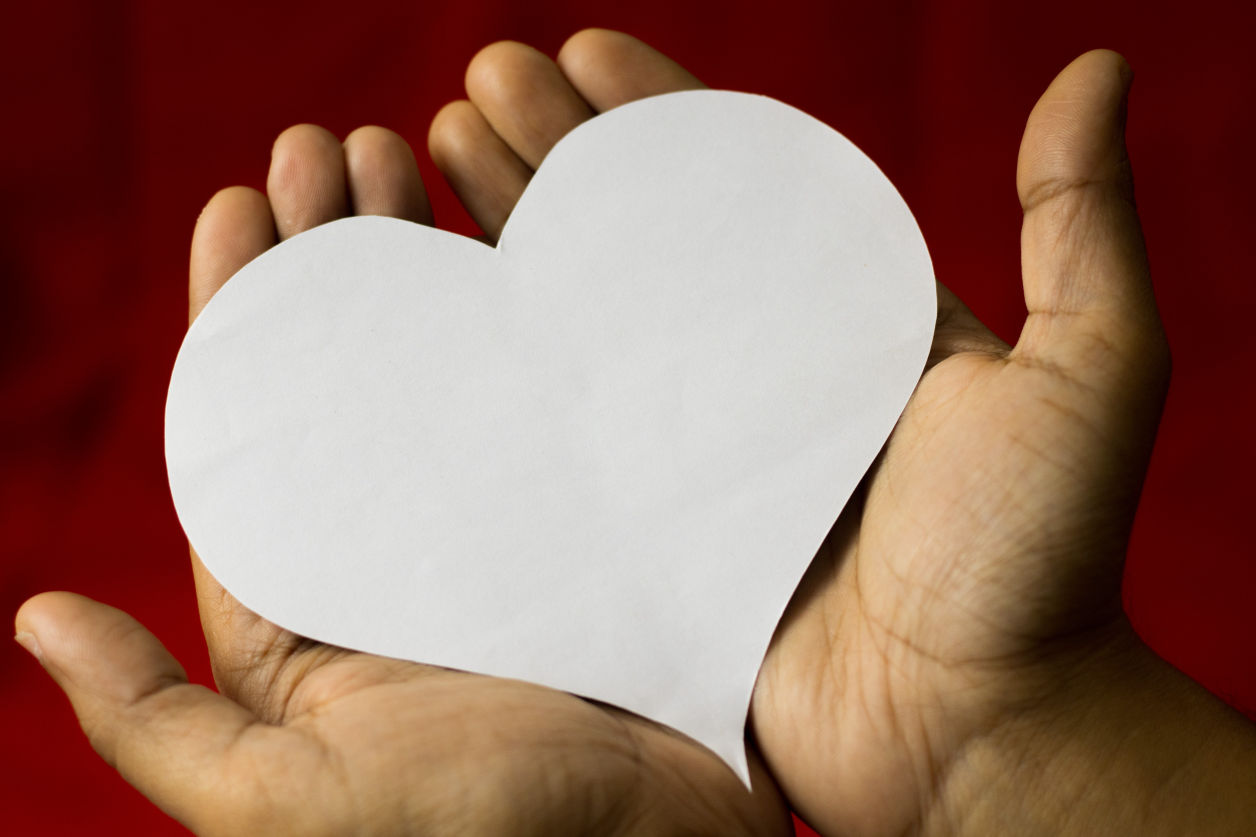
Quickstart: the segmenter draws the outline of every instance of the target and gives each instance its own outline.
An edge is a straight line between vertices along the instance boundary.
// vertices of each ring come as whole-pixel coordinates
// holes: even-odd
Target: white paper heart
[[[931,340],[937,302],[927,249],[907,206],[877,167],[841,135],[798,110],[765,97],[695,90],[637,101],[587,121],[556,145],[526,190],[495,249],[467,238],[393,219],[365,216],[327,224],[283,242],[245,267],[214,297],[187,334],[173,372],[166,417],[166,452],[173,499],[189,539],[215,577],[245,605],[283,627],[318,640],[369,652],[535,682],[618,705],[677,728],[716,752],[748,782],[742,730],[756,674],[777,621],[808,563],[893,426],[921,372]]]

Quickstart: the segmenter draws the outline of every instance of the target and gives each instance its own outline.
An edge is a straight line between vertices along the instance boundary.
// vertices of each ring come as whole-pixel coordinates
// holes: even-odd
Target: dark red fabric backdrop
[[[183,540],[168,497],[162,455],[162,412],[167,377],[184,327],[186,251],[196,213],[216,188],[235,183],[262,186],[273,136],[295,122],[319,122],[340,135],[365,122],[389,125],[424,153],[427,124],[441,103],[460,96],[463,67],[478,48],[501,37],[526,41],[552,54],[570,33],[589,24],[624,29],[671,53],[712,86],[766,93],[805,109],[848,135],[877,161],[901,190],[923,227],[939,276],[1005,337],[1014,340],[1023,312],[1018,269],[1019,212],[1013,181],[1019,133],[1037,95],[1068,60],[1094,45],[1122,50],[1136,69],[1128,134],[1158,294],[1177,361],[1172,391],[1130,553],[1125,598],[1136,627],[1159,652],[1245,712],[1256,708],[1256,613],[1248,605],[1256,576],[1249,526],[1256,444],[1252,382],[1256,294],[1250,265],[1254,74],[1247,53],[1253,17],[1233,5],[1064,2],[718,4],[639,2],[594,11],[584,3],[409,3],[40,3],[4,13],[0,158],[0,608],[10,615],[27,596],[46,589],[73,589],[127,609],[153,629],[201,682],[209,680]],[[16,644],[0,647],[0,738],[5,776],[0,785],[0,831],[15,834],[162,834],[182,831],[130,789],[91,752],[61,694]],[[429,161],[420,160],[441,225],[474,231]]]

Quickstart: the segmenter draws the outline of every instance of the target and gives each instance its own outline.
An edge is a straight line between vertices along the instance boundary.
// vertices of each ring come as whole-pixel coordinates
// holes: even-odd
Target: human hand
[[[172,816],[201,834],[538,834],[790,833],[788,813],[760,763],[752,757],[753,794],[714,755],[676,733],[627,713],[542,687],[403,662],[316,643],[283,630],[246,610],[192,556],[199,604],[218,693],[188,683],[181,667],[149,632],[123,612],[66,592],[37,595],[18,611],[17,629],[69,697],[92,744],[127,780]],[[190,315],[192,319],[234,272],[281,239],[348,214],[381,214],[431,224],[431,213],[412,153],[401,137],[379,128],[361,128],[341,143],[321,128],[305,125],[286,130],[275,143],[266,196],[246,188],[227,189],[213,197],[196,225],[190,263]],[[652,92],[650,75],[634,78],[624,58],[573,42],[565,52],[574,84],[592,83],[597,92],[582,98],[550,59],[520,45],[502,44],[485,50],[473,63],[467,84],[472,100],[447,107],[431,128],[436,159],[489,237],[494,237],[540,158],[563,133],[596,111]],[[655,64],[652,71],[684,79],[678,67]]]
[[[1160,660],[1137,639],[1122,610],[1121,583],[1125,550],[1169,380],[1170,357],[1153,295],[1123,133],[1130,69],[1118,54],[1100,50],[1081,55],[1058,75],[1029,115],[1018,159],[1017,187],[1024,213],[1021,241],[1022,280],[1028,315],[1014,347],[1004,344],[940,284],[937,329],[927,370],[876,463],[836,525],[792,601],[761,669],[752,706],[752,726],[761,754],[793,807],[824,833],[1252,833],[1253,726]]]
[[[1002,342],[941,284],[937,329],[928,368],[880,458],[841,517],[790,605],[759,675],[750,721],[757,745],[789,802],[822,832],[835,834],[998,829],[1009,834],[1038,828],[1086,830],[1102,820],[1118,833],[1153,808],[1145,794],[1163,789],[1192,754],[1189,743],[1231,733],[1250,741],[1252,730],[1147,652],[1126,622],[1119,597],[1124,553],[1168,381],[1169,355],[1153,297],[1123,136],[1129,69],[1117,54],[1096,50],[1077,59],[1050,86],[1028,120],[1016,181],[1024,209],[1022,278],[1029,315],[1015,348]],[[601,109],[640,96],[694,87],[699,83],[668,59],[623,34],[589,31],[573,39],[558,60],[571,84],[545,85],[551,109],[531,120],[510,113],[509,85],[527,86],[522,72],[487,83],[473,99],[507,145],[491,155],[461,154],[458,137],[486,135],[491,127],[466,103],[442,112],[432,142],[432,152],[459,193],[493,176],[503,187],[494,206],[463,199],[486,230],[499,230],[536,164],[561,135],[590,114],[575,105],[581,98]],[[1106,753],[1131,734],[1145,738],[1123,761]],[[1197,719],[1170,737],[1157,728],[1176,713]],[[1049,774],[1055,797],[1036,792]],[[1092,807],[1060,801],[1089,794]],[[495,47],[524,61],[522,47]],[[1159,825],[1170,830],[1181,823],[1164,815]],[[1207,781],[1192,789],[1207,800]],[[997,803],[981,796],[998,786]]]
[[[1026,210],[1023,276],[1030,315],[1015,349],[1000,342],[942,287],[932,362],[876,466],[839,521],[791,605],[763,666],[753,703],[751,728],[774,777],[794,806],[825,833],[921,831],[1014,823],[991,809],[1036,800],[1043,785],[1094,780],[1096,765],[1062,775],[1055,741],[1097,729],[1082,705],[1117,681],[1125,688],[1098,718],[1120,734],[1131,681],[1150,676],[1174,704],[1207,714],[1215,708],[1173,679],[1139,646],[1120,612],[1121,559],[1167,380],[1168,357],[1150,289],[1120,131],[1127,70],[1111,53],[1090,53],[1069,67],[1042,99],[1027,129],[1017,180]],[[69,694],[95,746],[157,803],[201,831],[425,830],[454,832],[783,831],[783,808],[754,759],[756,795],[746,795],[713,756],[646,722],[537,687],[426,668],[313,644],[279,630],[239,607],[197,564],[202,616],[223,698],[184,684],[177,664],[128,616],[64,593],[35,598],[19,613],[19,626],[40,638],[47,667]],[[500,43],[480,53],[467,74],[471,102],[454,103],[437,116],[429,140],[434,159],[488,237],[494,239],[539,161],[562,135],[595,112],[641,96],[700,86],[684,69],[627,36],[591,30],[571,39],[554,65],[527,47]],[[368,128],[340,146],[325,133],[305,126],[280,138],[267,199],[243,189],[217,195],[201,220],[193,257],[192,314],[236,268],[283,236],[352,211],[431,221],[412,160],[395,136]],[[1183,763],[1170,747],[1147,761],[1150,785]],[[1041,811],[1038,828],[1061,831],[1072,810]],[[1214,713],[1205,728],[1227,727]]]

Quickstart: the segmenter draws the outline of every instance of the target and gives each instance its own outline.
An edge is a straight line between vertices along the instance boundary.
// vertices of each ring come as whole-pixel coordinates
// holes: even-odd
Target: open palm
[[[1078,662],[1084,639],[1120,637],[1119,567],[1168,367],[1147,278],[1119,129],[1126,71],[1114,55],[1094,52],[1072,64],[1038,104],[1022,150],[1020,185],[1026,207],[1025,286],[1031,316],[1015,350],[1001,343],[943,288],[932,362],[880,459],[835,528],[786,615],[761,674],[752,710],[753,735],[777,784],[816,826],[838,832],[901,831],[924,823],[949,765]],[[789,825],[781,798],[756,759],[753,795],[714,756],[674,733],[630,715],[536,686],[426,667],[316,644],[281,630],[243,608],[194,560],[202,618],[220,695],[188,684],[179,666],[153,637],[123,613],[69,594],[36,596],[18,617],[44,645],[43,663],[68,693],[95,747],[158,805],[202,833],[784,833]],[[555,63],[520,44],[495,44],[474,59],[466,77],[470,101],[452,103],[435,118],[429,138],[433,158],[487,236],[494,239],[541,159],[566,132],[595,113],[644,96],[701,85],[678,65],[629,37],[595,30],[572,37]],[[341,143],[320,128],[298,125],[277,140],[266,196],[241,187],[218,193],[199,221],[190,264],[192,317],[237,268],[285,237],[348,214],[385,214],[431,224],[429,205],[408,145],[390,131],[364,127]]]
[[[821,829],[838,833],[902,833],[954,815],[945,806],[970,790],[947,787],[984,746],[996,747],[1007,726],[1057,699],[1095,655],[1133,642],[1119,601],[1123,558],[1168,379],[1168,352],[1153,301],[1122,136],[1128,69],[1114,53],[1094,52],[1081,57],[1060,74],[1030,116],[1021,150],[1017,182],[1025,212],[1021,255],[1028,318],[1014,349],[1001,342],[943,287],[931,364],[856,500],[844,512],[791,605],[762,670],[753,706],[753,727],[767,762],[793,804]]]
[[[37,621],[44,649],[70,645],[72,665],[64,652],[43,655],[45,664],[69,694],[94,746],[132,783],[169,813],[201,834],[300,833],[536,834],[639,833],[789,833],[789,817],[782,801],[758,762],[752,763],[754,794],[711,753],[660,725],[544,687],[399,661],[312,642],[275,626],[238,604],[192,555],[201,616],[219,694],[188,684],[181,668],[151,635],[124,613],[70,594],[46,594],[27,603],[18,621]],[[342,143],[323,129],[306,124],[287,130],[275,142],[266,195],[241,187],[221,191],[205,208],[194,235],[190,271],[191,319],[236,270],[282,239],[348,214],[388,215],[430,225],[431,211],[410,147],[396,134],[375,126],[357,130]],[[512,91],[495,111],[519,123],[535,109],[542,113],[540,146],[515,140],[525,157],[517,157],[468,101],[450,106],[433,127],[433,141],[454,147],[437,159],[489,236],[494,237],[541,155],[577,121],[560,111],[567,104],[583,119],[594,113],[573,91],[557,103],[544,82],[567,83],[551,61],[519,45],[501,45],[476,59],[484,80],[468,82],[473,97],[499,80],[532,82],[540,69],[543,85],[522,99]],[[466,182],[467,166],[480,166],[486,152],[499,167]],[[75,641],[79,636],[99,637],[89,647]]]

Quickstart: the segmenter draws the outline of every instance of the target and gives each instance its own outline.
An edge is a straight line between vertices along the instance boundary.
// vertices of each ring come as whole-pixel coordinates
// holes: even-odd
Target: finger
[[[264,685],[272,670],[291,656],[302,640],[261,618],[239,603],[206,569],[194,551],[190,553],[200,616],[215,679],[222,693],[272,717],[276,711],[266,703]],[[212,296],[235,272],[276,243],[276,233],[270,203],[262,193],[243,187],[231,187],[216,194],[202,212],[193,235],[189,275],[189,317],[193,320]]]
[[[224,773],[228,754],[253,732],[266,735],[251,713],[209,689],[189,684],[183,669],[152,634],[124,612],[70,593],[45,593],[28,600],[17,613],[16,624],[19,640],[32,651],[69,698],[82,727],[96,751],[130,783],[169,814],[198,832],[214,816],[228,816],[232,809],[233,777]],[[213,830],[224,830],[220,822]]]
[[[352,214],[389,216],[429,225],[433,223],[431,207],[411,148],[403,138],[388,129],[376,126],[365,126],[354,131],[344,140],[343,149],[349,207]]]
[[[557,63],[562,72],[582,98],[599,112],[645,97],[683,90],[705,88],[704,84],[673,60],[637,39],[623,33],[604,29],[586,29],[570,37],[558,54]]]
[[[576,92],[551,59],[531,47],[511,41],[502,41],[484,48],[470,61],[464,81],[469,98],[497,134],[529,168],[535,170],[554,144],[577,125],[593,116],[591,108]]]
[[[1152,290],[1142,234],[1134,203],[1131,170],[1124,143],[1125,107],[1131,72],[1118,54],[1099,50],[1083,55],[1066,67],[1046,90],[1028,119],[1018,162],[1017,185],[1023,209],[1022,260],[1028,319],[1011,357],[1050,368],[1091,386],[1106,388],[1130,377],[1155,379],[1167,375],[1167,353]]]
[[[214,293],[237,271],[276,242],[276,233],[270,204],[264,195],[246,187],[230,187],[216,193],[205,207],[197,221],[192,240],[189,269],[189,322],[193,321]]]
[[[500,138],[477,108],[468,100],[449,103],[435,116],[429,131],[428,145],[432,158],[471,217],[490,240],[495,241],[533,173],[519,156]]]
[[[279,238],[283,240],[303,231],[346,215],[348,211],[345,174],[345,159],[341,144],[331,133],[320,127],[312,125],[297,125],[282,132],[274,144],[267,182],[267,189]]]
[[[212,296],[236,271],[276,243],[276,233],[270,203],[262,193],[243,187],[233,187],[219,192],[209,202],[198,220],[192,241],[189,276],[189,318],[194,319]],[[245,649],[281,649],[290,636],[243,606],[221,586],[192,550],[191,559],[199,611],[215,678],[220,689],[230,697],[246,697],[249,673],[259,668],[262,661],[277,656],[273,652],[263,655]]]

